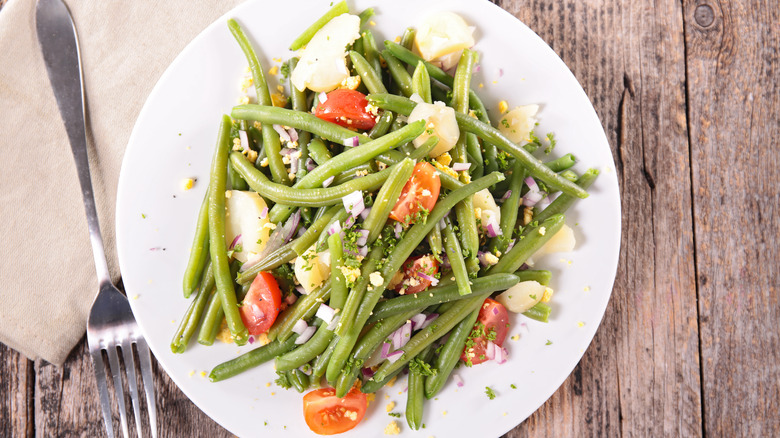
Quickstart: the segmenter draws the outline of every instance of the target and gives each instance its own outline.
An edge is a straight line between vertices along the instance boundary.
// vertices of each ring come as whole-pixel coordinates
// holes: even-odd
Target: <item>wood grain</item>
[[[778,26],[780,10],[776,1],[684,1],[691,147],[698,280],[705,431],[712,436],[778,436],[780,429],[779,403],[780,395],[780,344],[778,288],[780,284],[780,252],[777,241],[780,230],[780,173],[777,166],[780,155],[777,145],[780,132],[780,34]]]

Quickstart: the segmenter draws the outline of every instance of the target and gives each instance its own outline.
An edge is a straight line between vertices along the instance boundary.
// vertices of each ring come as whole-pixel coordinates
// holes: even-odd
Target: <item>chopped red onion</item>
[[[496,218],[494,214],[488,214],[486,220],[485,226],[487,231],[487,235],[492,238],[502,234],[500,227]]]
[[[544,198],[544,193],[538,191],[534,192],[535,191],[529,191],[523,198],[523,205],[527,207],[532,207],[536,205],[540,201]]]
[[[499,77],[502,77],[503,75],[503,69],[499,68]]]
[[[410,340],[411,336],[412,329],[412,325],[411,321],[409,321],[398,329],[393,333],[398,333],[395,338],[393,345],[395,349],[399,349],[406,345],[406,343]],[[398,343],[395,342],[398,341]]]
[[[285,302],[289,305],[290,305],[294,304],[297,300],[297,296],[293,294],[289,294],[285,299]]]
[[[472,71],[475,73],[480,71],[481,69],[481,65],[479,64],[477,64],[474,66]]]
[[[375,371],[372,369],[368,367],[364,368],[362,368],[362,374],[364,378],[369,379],[375,374]]]
[[[462,171],[466,171],[471,167],[471,163],[453,163],[452,168],[455,172]]]
[[[488,341],[485,348],[485,354],[488,360],[492,360],[495,358],[496,348],[497,347],[495,343],[491,341]]]
[[[356,244],[359,246],[364,246],[367,244],[367,240],[370,233],[370,230],[360,229],[357,232],[359,235],[356,240]]]
[[[340,221],[336,220],[338,221],[333,222],[329,228],[328,229],[328,234],[331,235],[339,233],[343,230],[341,226]]]
[[[397,239],[401,237],[401,235],[403,228],[400,222],[396,222],[394,228],[394,234]]]
[[[367,207],[360,213],[360,217],[364,220],[366,220],[371,210],[371,207]]]
[[[500,198],[500,202],[504,202],[511,196],[512,192],[511,190],[507,190],[507,192]]]
[[[311,172],[312,171],[317,167],[315,162],[310,158],[307,158],[306,163],[306,167],[307,171]]]
[[[307,295],[309,293],[300,285],[296,286],[295,285],[295,290],[301,294],[303,295]]]
[[[356,136],[345,139],[343,143],[345,147],[355,147],[359,145],[359,136]]]
[[[331,323],[335,315],[335,309],[323,303],[322,303],[316,312],[315,316],[323,320],[327,324]]]
[[[289,128],[287,131],[292,142],[297,142],[299,137],[297,131],[293,128]]]
[[[463,387],[464,385],[464,383],[462,379],[459,374],[453,374],[453,379],[458,387]]]
[[[386,359],[388,356],[390,352],[389,350],[391,345],[391,342],[384,341],[382,346],[381,357],[382,359]],[[388,340],[392,341],[389,337]]]
[[[300,227],[297,234],[297,237],[300,237],[304,235],[307,230],[307,228],[305,227]]]
[[[536,204],[536,208],[538,208],[540,212],[549,206],[551,202],[551,200],[549,196],[545,196]]]
[[[298,174],[297,173],[299,169],[299,160],[294,158],[292,158],[290,164],[290,173],[294,174]]]
[[[428,315],[427,315],[425,320],[420,327],[420,329],[424,329],[425,328],[438,318],[439,314],[433,313]]]
[[[248,342],[250,345],[254,343],[255,340],[253,336],[249,336],[248,338]]]
[[[495,360],[498,364],[502,364],[505,363],[508,357],[508,354],[505,348],[497,346],[496,345],[495,356]]]
[[[343,204],[346,209],[353,217],[357,217],[365,208],[362,191],[356,191],[344,196],[342,199]]]
[[[533,177],[528,176],[530,177],[526,177],[524,181],[529,188],[530,191],[534,191],[538,192],[539,188]]]
[[[265,219],[267,216],[269,210],[268,207],[265,207],[261,210],[259,218],[261,219]]]
[[[292,329],[293,332],[300,335],[309,327],[307,323],[302,319],[297,321],[294,325]]]
[[[400,359],[404,352],[401,350],[399,350],[392,353],[391,353],[387,356],[387,360],[391,363],[393,363]]]
[[[492,311],[494,315],[498,315],[499,314],[499,310],[498,310],[497,306],[494,306],[492,309]]]
[[[446,226],[446,224],[443,217],[439,222],[438,224],[441,230],[443,230]]]
[[[289,156],[296,152],[296,150],[291,148],[285,147],[280,150],[280,154],[284,156]]]
[[[319,104],[320,103],[324,103],[326,102],[328,98],[326,93],[324,92],[320,92],[318,95]]]
[[[513,248],[516,243],[516,239],[512,239],[511,241],[510,239],[509,245],[508,245],[506,250],[507,252]]]
[[[239,136],[241,144],[243,151],[245,151],[250,150],[248,137],[246,131],[240,130],[239,131]]]
[[[316,327],[312,326],[310,326],[305,329],[303,333],[299,335],[296,339],[294,343],[298,345],[304,344],[306,342],[313,336],[316,331]]]
[[[485,256],[486,253],[483,251],[478,251],[478,257],[477,257],[481,266],[485,267],[490,265],[486,259]]]
[[[427,280],[430,281],[432,286],[436,286],[438,284],[439,280],[432,276],[424,273],[422,272],[418,272],[417,275],[418,276]]]
[[[275,124],[274,123],[273,128],[279,135],[281,139],[287,142],[288,142],[292,141],[288,133],[281,125]]]
[[[413,326],[412,325],[412,330],[419,330],[426,319],[426,315],[424,313],[420,313],[411,317],[410,320],[412,322]]]
[[[283,238],[283,245],[290,241],[295,234],[296,231],[301,219],[301,215],[300,210],[296,210],[285,223],[282,228]]]
[[[338,317],[341,315],[336,315],[326,328],[329,330],[333,331],[336,329],[338,322],[340,318]]]
[[[232,242],[228,248],[228,250],[232,250],[241,240],[242,237],[241,233],[234,238]]]
[[[323,187],[327,187],[334,181],[335,175],[333,175],[324,180],[322,184]]]
[[[362,246],[358,247],[358,255],[362,257],[366,257],[368,254],[368,248],[365,246]]]

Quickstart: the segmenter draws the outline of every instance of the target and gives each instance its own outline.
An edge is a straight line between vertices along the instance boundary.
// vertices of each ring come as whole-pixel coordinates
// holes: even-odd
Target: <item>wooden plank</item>
[[[36,387],[35,395],[36,425],[35,436],[105,436],[104,427],[97,392],[92,362],[84,338],[61,368],[42,362],[35,363]],[[229,433],[215,423],[186,398],[154,360],[153,362],[158,417],[161,424],[159,431],[161,437],[199,436],[220,437],[230,437]],[[108,382],[111,393],[114,428],[115,432],[121,435],[119,427],[119,415],[112,384]],[[142,399],[142,426],[147,436],[149,428],[146,404]],[[126,405],[131,406],[128,390],[129,386],[125,378],[123,385]],[[128,418],[131,435],[135,435],[134,418]]]
[[[621,188],[623,219],[622,251],[615,289],[601,329],[574,373],[542,408],[507,436],[514,437],[529,436],[693,436],[702,435],[697,323],[685,93],[685,69],[681,4],[670,0],[647,2],[594,1],[504,0],[500,4],[527,24],[555,49],[579,79],[599,114],[613,149]]]
[[[34,375],[31,362],[20,354],[0,343],[0,436],[7,437],[32,437],[34,433],[33,412],[33,384]]]
[[[687,58],[690,131],[692,149],[694,207],[700,320],[705,432],[714,436],[779,436],[780,363],[780,305],[778,298],[780,279],[778,236],[780,232],[780,173],[777,166],[780,156],[776,141],[780,136],[780,38],[778,34],[780,11],[775,1],[689,1],[684,3]]]

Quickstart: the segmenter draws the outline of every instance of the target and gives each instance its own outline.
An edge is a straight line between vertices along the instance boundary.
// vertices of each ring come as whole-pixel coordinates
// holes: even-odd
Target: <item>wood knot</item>
[[[715,20],[715,16],[714,11],[711,6],[706,4],[702,4],[697,6],[694,12],[694,18],[696,23],[701,27],[706,28],[712,25]]]

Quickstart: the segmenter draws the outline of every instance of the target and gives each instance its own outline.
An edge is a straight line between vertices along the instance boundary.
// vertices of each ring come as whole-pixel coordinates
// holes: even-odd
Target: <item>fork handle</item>
[[[100,286],[111,284],[96,208],[90,173],[87,150],[81,58],[79,52],[76,31],[66,7],[61,2],[44,2],[38,5],[39,12],[37,20],[51,22],[44,33],[39,28],[39,36],[48,74],[67,133],[76,165],[84,203],[95,265]]]

